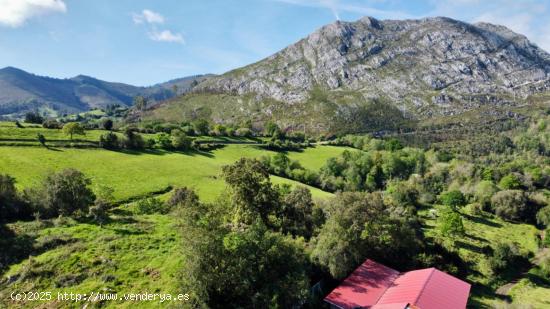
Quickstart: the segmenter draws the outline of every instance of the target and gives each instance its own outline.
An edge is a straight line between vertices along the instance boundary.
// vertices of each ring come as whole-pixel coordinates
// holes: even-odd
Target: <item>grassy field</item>
[[[273,152],[260,149],[252,145],[229,145],[209,153],[198,152],[188,153],[169,152],[160,150],[156,151],[134,152],[130,151],[122,152],[109,151],[101,149],[81,149],[61,148],[53,150],[35,147],[0,147],[0,170],[4,173],[10,174],[17,179],[19,189],[34,185],[48,172],[70,167],[80,170],[93,179],[93,183],[110,186],[115,190],[114,195],[117,200],[124,200],[132,197],[163,190],[169,186],[187,186],[195,189],[203,200],[213,200],[224,190],[223,182],[219,177],[221,166],[232,163],[242,157],[259,157]],[[313,165],[307,160],[307,156],[314,158],[336,155],[346,149],[324,146],[307,149],[307,153],[297,153],[299,160],[307,166],[314,168],[320,166],[320,161],[312,159]],[[310,188],[314,197],[326,197],[330,194],[314,188]],[[295,186],[296,182],[273,176],[273,183],[289,183]]]
[[[354,149],[346,147],[326,146],[318,146],[314,148],[307,148],[300,152],[289,152],[288,156],[290,159],[299,161],[302,166],[307,169],[314,170],[319,170],[326,162],[329,158],[338,157],[342,152],[346,150],[351,151],[358,151]]]
[[[504,300],[493,292],[498,288],[521,275],[522,269],[515,274],[511,274],[504,279],[494,282],[488,281],[491,271],[488,265],[487,255],[483,253],[485,245],[494,249],[495,245],[501,242],[515,243],[526,256],[534,256],[538,251],[536,236],[539,231],[532,225],[521,223],[513,223],[504,221],[493,215],[486,213],[474,215],[467,207],[461,211],[463,222],[466,232],[466,236],[456,240],[455,249],[459,256],[474,270],[467,276],[470,282],[487,287],[487,289],[473,288],[472,299],[475,308],[491,308],[504,304]],[[524,284],[517,288],[522,288],[522,292],[510,292],[511,300],[514,304],[521,305],[531,304],[535,308],[550,308],[549,304],[544,305],[537,300],[545,299],[541,295],[550,295],[550,287],[542,285],[535,286]],[[437,235],[435,230],[436,222],[428,213],[423,211],[422,216],[426,224],[426,235],[433,237]],[[530,294],[533,298],[525,297]]]
[[[105,130],[86,130],[86,135],[75,135],[71,141],[69,137],[63,133],[61,129],[48,129],[44,128],[39,125],[21,123],[26,128],[17,128],[14,122],[0,122],[0,146],[11,145],[15,143],[19,145],[39,145],[37,138],[38,133],[43,134],[47,141],[47,145],[56,146],[59,144],[66,144],[74,141],[75,144],[90,143],[97,143],[102,135],[109,132]],[[203,143],[257,143],[261,142],[261,138],[234,137],[218,136],[197,136],[199,137],[191,137]],[[142,134],[143,138],[148,139],[155,139],[157,134]],[[121,138],[123,133],[114,132]]]
[[[173,215],[138,215],[133,212],[132,204],[125,203],[110,211],[110,221],[101,227],[92,223],[65,218],[50,220],[12,223],[5,227],[15,235],[13,242],[20,248],[25,248],[33,258],[23,258],[8,268],[3,277],[19,278],[14,284],[0,279],[0,308],[81,308],[86,303],[57,301],[49,302],[12,302],[9,297],[12,292],[29,291],[49,291],[56,297],[58,292],[91,293],[116,293],[120,297],[126,293],[187,293],[178,289],[178,285],[182,261],[179,252],[182,245],[178,237],[176,223]],[[20,189],[36,184],[46,172],[69,167],[77,168],[93,179],[93,183],[111,186],[115,189],[115,198],[120,201],[156,191],[161,191],[169,186],[188,186],[194,188],[203,200],[212,201],[222,192],[224,185],[219,176],[221,166],[232,163],[242,157],[257,157],[276,154],[253,145],[229,145],[211,152],[182,153],[162,151],[118,152],[99,149],[75,149],[69,148],[47,149],[40,147],[0,147],[0,171],[16,177]],[[326,158],[338,155],[347,148],[318,146],[299,153],[290,152],[289,156],[311,169],[319,169]],[[120,301],[105,301],[100,303],[88,303],[89,307],[126,308],[166,308],[168,303]],[[325,198],[333,195],[311,187],[314,198]],[[284,183],[295,185],[299,183],[272,175],[272,181],[277,184]],[[179,309],[181,303],[170,303]],[[164,199],[170,194],[162,194],[160,199]]]
[[[102,227],[84,222],[78,222],[71,219],[58,219],[40,222],[22,222],[10,225],[10,229],[27,236],[19,244],[31,246],[36,249],[32,257],[12,266],[4,275],[23,279],[9,285],[0,280],[0,308],[82,308],[86,306],[90,308],[102,307],[115,308],[166,308],[168,304],[157,301],[139,302],[114,300],[95,303],[68,301],[57,301],[58,292],[79,293],[118,293],[119,298],[125,293],[166,293],[177,294],[186,292],[178,290],[178,270],[183,262],[178,252],[181,245],[173,217],[169,215],[133,215],[123,207],[114,210],[110,222]],[[20,302],[11,301],[9,296],[12,292],[45,291],[52,292],[54,299],[49,302],[32,301]]]

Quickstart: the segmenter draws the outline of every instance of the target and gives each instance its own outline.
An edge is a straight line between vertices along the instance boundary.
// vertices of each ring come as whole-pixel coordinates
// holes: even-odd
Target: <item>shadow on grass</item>
[[[175,153],[190,156],[203,156],[211,158],[215,156],[209,151],[200,150],[182,151],[174,151],[155,149],[134,150],[128,149],[104,149],[124,154],[137,156],[142,155],[149,155],[162,156]]]
[[[467,250],[481,254],[484,254],[484,252],[483,248],[475,245],[458,240],[456,243],[459,247]]]
[[[488,243],[488,241],[486,239],[479,237],[476,236],[471,234],[467,234],[466,237],[470,238],[470,239],[478,241],[484,243]]]
[[[58,148],[55,148],[51,146],[45,146],[46,149],[50,151],[57,152],[62,152],[64,151]]]
[[[550,280],[543,277],[537,274],[534,274],[530,272],[526,274],[526,278],[531,282],[536,285],[543,288],[550,288]]]
[[[463,214],[465,213],[461,214],[467,218],[467,219],[476,223],[487,225],[493,227],[498,228],[502,227],[502,224],[491,221],[484,217],[473,216],[468,214]]]
[[[16,233],[12,230],[4,225],[0,225],[0,274],[7,270],[10,265],[19,263],[32,255],[33,256],[38,255],[55,248],[64,245],[74,242],[74,239],[68,238],[64,236],[53,236],[53,235],[41,238],[38,242],[36,236],[28,234],[20,234]]]
[[[483,285],[474,283],[471,290],[472,292],[472,296],[474,295],[478,297],[482,297],[492,299],[496,299],[510,303],[512,300],[510,296],[506,295],[502,295],[496,294],[494,290],[488,286]],[[494,307],[480,302],[476,300],[471,296],[469,299],[467,308],[494,308]]]
[[[146,233],[143,231],[134,230],[119,228],[109,228],[109,230],[111,230],[115,232],[117,234],[126,236],[133,235],[142,235]]]

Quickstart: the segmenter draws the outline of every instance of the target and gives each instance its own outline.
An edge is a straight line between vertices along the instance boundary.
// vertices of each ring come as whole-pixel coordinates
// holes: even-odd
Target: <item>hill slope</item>
[[[378,20],[366,17],[354,22],[337,22],[325,26],[300,41],[261,61],[210,79],[193,90],[202,96],[223,95],[237,96],[234,100],[235,108],[227,109],[221,114],[214,112],[212,118],[224,120],[247,113],[261,119],[275,118],[284,125],[297,126],[305,119],[314,119],[315,123],[305,125],[316,130],[330,130],[328,123],[340,122],[346,124],[355,123],[354,127],[345,129],[351,131],[380,126],[372,122],[377,118],[385,118],[388,110],[392,118],[390,124],[382,122],[382,127],[387,127],[401,116],[407,119],[422,119],[444,115],[454,115],[485,106],[506,108],[525,104],[531,95],[550,90],[550,55],[530,42],[527,38],[504,27],[484,23],[470,24],[442,17],[417,20]],[[253,102],[261,102],[259,112],[249,109]],[[184,99],[171,104],[194,105]],[[284,116],[277,114],[277,110],[285,110]],[[317,113],[328,113],[321,118]],[[247,100],[246,96],[252,96],[253,100]],[[204,106],[213,110],[218,107]]]
[[[163,100],[174,96],[173,85],[177,85],[179,94],[190,90],[193,81],[200,82],[206,77],[200,76],[188,77],[149,87],[138,87],[121,83],[106,82],[92,77],[81,75],[68,79],[58,79],[34,75],[13,67],[7,67],[0,70],[0,115],[9,115],[18,116],[30,110],[40,110],[48,114],[74,113],[88,110],[95,107],[103,107],[114,104],[125,106],[131,105],[134,96],[141,95],[157,100]]]

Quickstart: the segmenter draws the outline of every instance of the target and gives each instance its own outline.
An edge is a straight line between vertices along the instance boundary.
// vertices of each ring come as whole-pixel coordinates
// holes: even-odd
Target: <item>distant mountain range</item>
[[[285,129],[327,133],[358,132],[399,128],[403,125],[440,117],[458,115],[473,111],[480,115],[493,114],[499,110],[504,116],[516,107],[548,100],[550,93],[550,54],[533,44],[524,36],[501,26],[484,23],[471,24],[443,17],[428,18],[417,20],[378,20],[369,16],[354,22],[339,21],[322,27],[305,38],[258,62],[223,74],[191,77],[146,88],[106,82],[82,76],[64,80],[39,77],[11,68],[0,70],[0,114],[16,113],[37,108],[71,112],[115,103],[129,105],[133,96],[140,94],[163,101],[144,112],[134,111],[130,120],[179,122],[203,117],[218,123],[239,123],[250,121],[259,128],[267,121],[275,121]],[[187,95],[174,97],[171,88],[175,84]]]
[[[210,75],[193,76],[177,79],[149,87],[139,87],[121,83],[109,82],[96,79],[92,77],[81,75],[68,79],[59,79],[35,75],[13,67],[0,68],[0,116],[9,117],[19,117],[29,111],[39,111],[47,115],[53,115],[67,114],[86,111],[92,108],[99,108],[115,104],[126,106],[131,106],[134,97],[140,95],[156,101],[172,98],[176,95],[175,90],[180,94],[187,92],[194,86]]]

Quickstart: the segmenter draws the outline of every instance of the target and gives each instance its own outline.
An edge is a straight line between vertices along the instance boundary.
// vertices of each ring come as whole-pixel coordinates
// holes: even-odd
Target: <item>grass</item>
[[[17,128],[14,122],[5,122],[0,122],[0,146],[31,145],[40,145],[37,139],[37,134],[39,133],[44,135],[47,141],[47,144],[55,147],[59,144],[65,144],[73,142],[76,144],[84,142],[95,143],[99,141],[101,135],[108,133],[108,131],[99,129],[93,130],[86,130],[86,135],[75,135],[71,141],[69,137],[63,133],[61,129],[46,129],[39,125],[21,123],[26,128]],[[258,138],[218,136],[197,136],[199,137],[191,137],[202,143],[221,143],[225,144],[234,143],[260,143],[263,138]],[[153,139],[157,137],[157,134],[144,134],[140,134],[147,139]],[[123,133],[114,132],[121,138]]]
[[[8,226],[12,230],[26,233],[32,236],[32,243],[35,247],[46,246],[49,250],[11,266],[4,276],[14,276],[20,280],[8,285],[0,283],[0,308],[3,304],[9,308],[34,308],[41,305],[51,308],[81,308],[85,303],[81,302],[57,301],[58,292],[79,293],[118,293],[119,297],[124,293],[166,293],[177,294],[186,292],[178,289],[178,270],[183,262],[178,251],[181,245],[173,217],[169,215],[153,215],[133,216],[125,215],[123,207],[117,211],[124,214],[111,216],[111,222],[101,227],[97,225],[66,219],[58,219],[42,222],[21,222]],[[50,303],[37,301],[17,302],[10,301],[9,296],[12,292],[26,292],[29,291],[49,291],[54,295],[54,301]],[[165,308],[167,303],[151,302],[108,301],[101,304],[102,307],[117,308]]]
[[[492,272],[488,265],[488,256],[483,253],[484,247],[489,246],[494,249],[496,245],[501,242],[516,244],[524,255],[531,256],[535,254],[538,250],[538,245],[536,239],[538,231],[533,225],[521,223],[515,223],[504,221],[497,217],[488,213],[478,214],[474,215],[467,207],[461,210],[464,227],[466,232],[466,236],[456,240],[454,249],[462,259],[470,266],[471,270],[467,277],[468,281],[474,284],[478,284],[488,288],[483,290],[473,287],[471,297],[471,301],[475,304],[476,308],[493,308],[496,304],[501,304],[494,292],[497,288],[520,275],[522,270],[517,270],[518,273],[510,274],[509,278],[498,280],[491,280]],[[420,213],[426,224],[426,236],[433,237],[437,235],[436,228],[436,221],[432,218],[424,210]],[[513,298],[514,303],[518,304],[522,304],[522,298]],[[544,289],[540,292],[550,293],[550,289]],[[533,293],[539,293],[540,287],[537,287]],[[435,206],[438,209],[443,206]],[[548,308],[546,307],[535,307],[538,308]]]
[[[47,172],[59,170],[65,168],[75,168],[83,172],[92,179],[92,183],[110,186],[115,190],[114,195],[117,200],[123,200],[153,192],[165,190],[169,186],[187,186],[195,189],[201,198],[205,200],[213,200],[222,192],[224,185],[219,176],[222,166],[233,163],[242,157],[259,157],[273,152],[260,149],[252,145],[229,145],[209,153],[194,152],[190,153],[184,153],[161,151],[129,152],[118,152],[99,149],[72,149],[68,148],[51,150],[35,147],[0,147],[0,170],[16,178],[19,189],[35,185]],[[324,145],[307,151],[310,156],[327,155]],[[294,185],[299,183],[286,179],[272,176],[273,183],[287,183]],[[329,193],[310,187],[314,197],[328,197]],[[302,156],[301,161],[306,162],[308,156]]]
[[[169,293],[173,295],[187,293],[178,289],[179,274],[183,261],[179,253],[180,243],[174,215],[136,215],[132,210],[132,204],[124,204],[112,210],[109,222],[102,227],[92,223],[63,218],[44,221],[20,222],[7,225],[8,229],[18,236],[16,246],[21,250],[30,250],[23,258],[32,254],[32,258],[24,258],[9,266],[2,277],[16,278],[10,283],[0,279],[0,307],[17,308],[81,308],[84,302],[56,301],[58,293],[116,293],[120,297],[126,293]],[[0,147],[0,170],[17,178],[19,188],[31,187],[48,171],[71,167],[79,169],[91,177],[94,183],[112,186],[115,190],[115,199],[122,200],[163,189],[169,186],[189,186],[195,188],[202,200],[214,200],[222,192],[224,185],[219,176],[221,166],[232,163],[242,157],[256,157],[275,154],[252,145],[228,145],[211,153],[184,153],[160,151],[132,152],[117,152],[100,149],[61,149],[51,150],[35,147]],[[299,153],[288,153],[309,169],[319,169],[324,158],[339,155],[345,148],[318,146]],[[87,305],[111,308],[165,308],[168,304],[155,302],[105,301]],[[11,301],[9,296],[14,292],[46,291],[55,296],[53,302],[37,301],[17,302]],[[297,185],[299,183],[272,175],[272,183]],[[311,187],[314,198],[325,198],[333,195]],[[166,192],[159,197],[164,200],[170,195]],[[176,308],[185,304],[171,302]]]
[[[347,147],[325,146],[317,146],[315,147],[307,148],[300,152],[290,152],[287,154],[290,159],[299,161],[304,168],[311,170],[318,170],[325,165],[326,161],[330,158],[337,157],[341,155],[345,150],[352,151],[356,151],[355,149]]]

